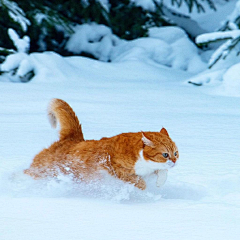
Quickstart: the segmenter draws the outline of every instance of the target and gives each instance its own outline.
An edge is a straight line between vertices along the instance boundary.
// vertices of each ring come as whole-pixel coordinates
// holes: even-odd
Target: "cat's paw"
[[[157,178],[156,185],[158,187],[162,187],[165,183],[167,179],[168,170],[158,170],[154,172],[157,174]]]
[[[145,190],[146,188],[146,183],[143,179],[139,179],[137,183],[135,185],[136,187],[142,190]]]

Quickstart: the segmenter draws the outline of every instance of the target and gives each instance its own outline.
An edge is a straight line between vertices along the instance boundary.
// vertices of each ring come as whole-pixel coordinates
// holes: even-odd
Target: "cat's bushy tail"
[[[48,115],[50,123],[53,128],[56,128],[57,124],[57,122],[59,122],[60,128],[59,132],[60,138],[60,140],[71,138],[75,140],[82,141],[84,141],[84,139],[81,126],[77,117],[75,113],[68,103],[60,99],[52,99],[48,107]]]

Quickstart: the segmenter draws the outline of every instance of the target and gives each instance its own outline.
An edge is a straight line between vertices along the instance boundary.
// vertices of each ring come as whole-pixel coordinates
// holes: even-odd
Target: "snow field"
[[[116,63],[105,63],[79,57],[63,58],[53,53],[35,54],[35,64],[38,73],[33,80],[27,84],[9,83],[2,76],[0,102],[1,127],[0,190],[0,239],[8,240],[17,239],[84,239],[195,239],[239,239],[239,198],[240,194],[239,155],[240,142],[239,138],[240,98],[224,97],[206,94],[200,88],[185,86],[184,81],[192,76],[192,74],[158,65],[151,61],[146,62],[134,60]],[[109,177],[104,182],[94,182],[89,185],[73,183],[70,178],[62,176],[55,180],[35,181],[22,174],[22,170],[29,166],[34,155],[57,139],[57,131],[50,128],[46,115],[46,111],[49,100],[54,97],[65,99],[73,108],[81,121],[86,139],[98,139],[105,136],[111,136],[123,132],[147,130],[157,131],[165,127],[179,148],[180,158],[178,165],[170,171],[165,185],[159,190],[156,186],[156,179],[148,179],[148,190],[142,191]]]
[[[13,76],[8,73],[0,76],[1,93],[0,102],[0,240],[53,240],[92,240],[116,240],[120,239],[153,240],[159,239],[170,240],[212,240],[239,239],[240,207],[240,175],[239,154],[240,144],[239,135],[240,129],[239,66],[237,58],[234,54],[210,70],[202,71],[207,67],[201,55],[180,28],[152,28],[148,39],[143,38],[131,41],[122,41],[117,38],[107,28],[90,24],[85,26],[76,26],[76,31],[69,43],[68,48],[79,53],[84,49],[95,56],[101,58],[102,62],[80,57],[63,58],[57,54],[49,52],[27,54],[28,40],[19,38],[10,30],[10,37],[17,39],[18,52],[7,59],[1,70],[10,71],[18,66],[17,74]],[[90,184],[76,183],[69,177],[60,175],[57,179],[34,180],[22,173],[30,164],[35,154],[55,141],[58,137],[57,131],[51,128],[46,115],[46,109],[51,98],[62,98],[72,106],[82,124],[85,139],[98,139],[115,135],[123,132],[158,131],[164,126],[179,148],[180,158],[177,166],[170,170],[166,184],[161,188],[156,188],[156,177],[146,179],[148,185],[146,190],[142,191],[130,185],[108,176],[102,181],[94,181]],[[206,21],[210,16],[197,16],[201,25],[211,30],[219,25],[219,18],[223,11],[231,13],[228,7],[223,7],[207,26]],[[27,84],[19,83],[19,79],[32,70],[35,74],[34,78]],[[138,4],[147,8],[152,8],[151,1],[138,0]],[[190,81],[205,86],[200,88],[185,83]],[[223,4],[234,7],[236,1]],[[78,41],[81,32],[81,46]]]

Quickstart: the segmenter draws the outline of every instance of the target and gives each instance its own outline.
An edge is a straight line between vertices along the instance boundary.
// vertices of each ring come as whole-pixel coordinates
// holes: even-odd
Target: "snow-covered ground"
[[[149,37],[127,42],[118,40],[105,27],[99,32],[94,30],[96,25],[77,29],[86,33],[91,30],[94,40],[100,34],[101,41],[88,46],[90,51],[101,55],[104,62],[112,59],[112,63],[102,62],[80,57],[64,58],[51,52],[27,54],[28,41],[19,39],[10,29],[10,37],[20,40],[16,46],[19,52],[0,68],[6,72],[19,66],[17,73],[20,77],[34,69],[35,76],[29,83],[9,82],[9,75],[0,75],[0,134],[0,240],[123,240],[238,240],[240,236],[240,103],[240,91],[239,64],[231,65],[224,62],[214,69],[201,72],[207,66],[200,58],[199,53],[183,31],[176,28],[152,29]],[[57,179],[41,180],[35,181],[21,172],[30,165],[35,154],[55,141],[58,137],[57,131],[50,128],[46,114],[47,105],[52,98],[60,98],[67,101],[73,108],[78,116],[86,139],[99,139],[124,132],[149,131],[158,131],[164,126],[179,148],[180,158],[177,166],[169,171],[168,180],[162,188],[156,188],[156,179],[147,179],[147,189],[142,191],[111,177],[100,182],[93,182],[89,185],[73,183],[68,177],[61,176]],[[207,17],[194,15],[203,28],[211,31],[218,26],[220,16],[230,14],[236,2],[218,0],[217,3],[224,6],[214,16],[206,12]],[[73,37],[69,47],[81,52],[81,47]],[[205,87],[198,87],[188,84],[189,80],[196,83],[202,83]],[[83,36],[82,44],[93,42],[87,36]],[[12,77],[12,82],[20,78]]]
[[[79,239],[84,240],[97,239],[154,240],[158,239],[171,240],[179,239],[189,240],[239,239],[240,209],[240,138],[240,98],[224,97],[207,93],[207,89],[190,86],[185,83],[188,78],[193,77],[190,73],[162,66],[153,61],[131,60],[115,63],[106,63],[79,57],[63,58],[51,52],[32,56],[38,71],[34,79],[28,83],[12,83],[1,77],[0,114],[0,130],[1,134],[0,149],[0,240],[70,240]],[[49,100],[56,97],[64,99],[72,106],[81,121],[86,139],[98,139],[105,136],[111,136],[123,132],[147,130],[158,131],[163,125],[179,147],[180,157],[178,165],[170,172],[165,186],[159,189],[155,187],[155,180],[149,179],[147,190],[143,191],[136,189],[132,186],[110,178],[100,183],[92,183],[89,187],[83,184],[77,185],[63,175],[57,180],[35,181],[22,174],[22,170],[28,167],[34,155],[57,139],[57,131],[50,128],[46,115],[46,110]]]

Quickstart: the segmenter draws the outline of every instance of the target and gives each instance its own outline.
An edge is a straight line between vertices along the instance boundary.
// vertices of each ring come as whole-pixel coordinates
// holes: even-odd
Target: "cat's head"
[[[176,145],[171,139],[166,129],[162,128],[160,132],[142,132],[143,150],[143,156],[145,160],[150,161],[157,163],[161,163],[163,169],[167,169],[172,167],[175,166],[176,162],[179,158],[179,154],[178,149]]]

